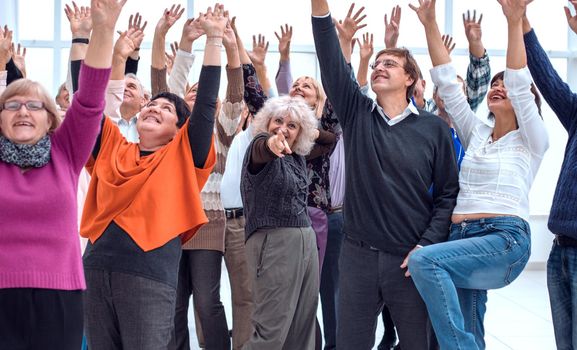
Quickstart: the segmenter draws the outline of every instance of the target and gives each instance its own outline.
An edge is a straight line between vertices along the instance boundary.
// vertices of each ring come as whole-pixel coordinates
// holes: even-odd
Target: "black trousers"
[[[13,288],[9,289],[0,289],[0,349],[21,350],[43,350],[47,349],[70,350],[77,350],[81,349],[83,330],[83,293],[79,290],[72,291],[28,288]]]

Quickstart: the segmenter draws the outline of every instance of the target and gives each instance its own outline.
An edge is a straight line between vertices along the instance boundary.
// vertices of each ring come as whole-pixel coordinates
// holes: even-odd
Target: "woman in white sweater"
[[[530,252],[529,203],[528,194],[544,154],[548,147],[548,136],[539,112],[540,101],[527,68],[522,29],[522,18],[525,12],[525,0],[499,0],[508,23],[507,69],[492,79],[487,101],[493,126],[484,122],[471,111],[447,51],[444,47],[435,17],[435,0],[421,0],[419,7],[412,6],[424,26],[433,67],[431,75],[466,151],[459,176],[460,190],[453,214],[449,241],[416,250],[409,259],[409,272],[426,304],[441,349],[485,349],[483,318],[486,310],[487,290],[505,287],[520,274],[528,261]]]

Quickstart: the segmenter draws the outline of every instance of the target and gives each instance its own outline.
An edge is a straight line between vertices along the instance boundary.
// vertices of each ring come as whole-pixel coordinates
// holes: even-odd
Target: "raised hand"
[[[421,23],[425,26],[431,24],[436,23],[436,15],[435,10],[436,0],[419,0],[419,5],[418,7],[412,4],[408,4],[410,8],[415,11]]]
[[[564,9],[569,27],[575,33],[577,33],[577,14],[574,16],[571,15],[571,11],[569,7],[565,6]],[[573,6],[576,11],[577,11],[577,0],[570,0],[570,2]]]
[[[483,17],[482,13],[477,20],[476,15],[476,10],[473,10],[473,14],[472,18],[469,10],[467,10],[467,13],[462,15],[465,32],[466,37],[469,43],[473,42],[477,42],[481,41],[482,35],[481,24]]]
[[[222,38],[224,35],[224,31],[228,21],[228,18],[224,16],[224,6],[217,3],[213,9],[209,7],[204,15],[200,16],[199,15],[200,23],[206,34],[208,39],[215,38]]]
[[[451,54],[451,53],[454,49],[456,45],[456,43],[453,43],[453,37],[447,34],[446,34],[442,36],[443,43],[449,55]]]
[[[138,11],[135,15],[130,15],[129,20],[129,24],[128,29],[133,28],[137,30],[139,30],[144,31],[147,25],[147,21],[145,21],[143,25],[142,22],[142,16],[141,16]]]
[[[144,35],[142,31],[131,28],[121,34],[119,38],[118,38],[114,47],[114,55],[125,60],[130,56],[130,55],[137,47],[137,43],[141,42]]]
[[[93,24],[92,23],[91,11],[90,7],[86,7],[84,6],[78,7],[76,3],[72,1],[72,8],[70,5],[66,4],[64,9],[66,17],[68,18],[70,24],[70,28],[73,38],[89,38],[91,33]]]
[[[282,62],[283,61],[288,61],[290,54],[290,45],[292,38],[293,28],[287,24],[285,24],[284,27],[281,24],[280,29],[281,34],[280,35],[275,31],[275,35],[279,42],[278,47]]]
[[[156,26],[156,30],[165,35],[168,31],[176,22],[182,15],[185,9],[178,5],[173,4],[170,9],[165,9],[162,16],[158,22]]]
[[[355,34],[359,29],[366,27],[366,24],[361,24],[366,17],[366,16],[363,12],[365,8],[361,7],[353,16],[352,13],[353,13],[355,4],[353,3],[350,7],[345,20],[335,21],[335,25],[337,29],[339,36],[340,40],[344,40],[348,42],[352,41]]]
[[[26,69],[25,60],[26,52],[26,48],[22,47],[20,43],[17,45],[17,49],[15,51],[14,44],[15,43],[12,43],[11,48],[12,58],[14,62],[14,63],[21,72],[24,78],[26,78]]]
[[[170,44],[171,51],[172,53],[170,54],[166,52],[165,53],[166,62],[167,72],[170,76],[174,63],[178,49],[178,42],[174,41],[176,42]]]
[[[386,13],[384,17],[385,29],[385,38],[384,40],[386,48],[392,48],[396,47],[399,34],[400,23],[401,17],[401,7],[397,5],[392,9],[390,23]]]
[[[361,41],[357,39],[359,42],[360,54],[361,60],[366,60],[366,61],[370,60],[370,59],[374,52],[373,39],[373,34],[365,33],[364,33],[362,37],[363,39],[361,43]]]
[[[195,19],[191,18],[186,21],[182,32],[181,41],[181,45],[183,44],[182,41],[186,41],[192,43],[203,35],[205,34],[204,30],[201,25],[199,18]]]
[[[5,65],[10,60],[11,54],[12,43],[13,31],[9,30],[7,26],[4,26],[4,28],[0,27],[0,70],[6,70]]]
[[[260,66],[264,65],[267,52],[268,52],[269,42],[267,42],[264,35],[258,34],[258,38],[253,34],[253,50],[250,52],[248,52],[250,58],[254,66]]]
[[[225,17],[229,19],[225,28],[223,35],[223,45],[227,48],[237,48],[237,43],[236,36],[231,24],[232,23],[229,17],[229,15],[228,11],[225,11]]]
[[[134,29],[143,33],[147,25],[147,20],[142,25],[142,16],[137,12],[136,14],[130,15],[128,29]],[[135,60],[139,60],[139,50],[141,45],[144,38],[144,35],[138,37],[134,43],[136,44],[136,49],[131,53],[130,57]]]
[[[118,18],[123,7],[127,0],[91,0],[90,15],[91,16],[93,29],[104,29],[110,31],[114,31]]]
[[[525,15],[526,11],[526,6],[533,0],[497,0],[500,5],[501,5],[503,13],[506,17],[508,21],[522,21],[522,19]]]
[[[278,130],[276,134],[268,138],[267,145],[272,152],[278,157],[284,157],[286,153],[291,155],[292,151],[288,144],[284,135],[281,130]]]

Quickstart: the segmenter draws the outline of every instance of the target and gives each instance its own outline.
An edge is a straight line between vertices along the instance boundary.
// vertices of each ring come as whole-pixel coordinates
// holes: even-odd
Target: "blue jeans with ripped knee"
[[[409,262],[409,270],[416,286],[424,300],[441,349],[485,349],[483,320],[486,309],[487,290],[501,288],[511,283],[523,270],[530,256],[530,228],[528,223],[519,217],[504,216],[467,221],[452,225],[448,242],[431,245],[417,250],[411,256]]]

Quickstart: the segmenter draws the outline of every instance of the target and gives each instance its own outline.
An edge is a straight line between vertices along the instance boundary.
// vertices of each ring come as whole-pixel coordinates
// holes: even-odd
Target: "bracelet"
[[[217,38],[221,38],[221,40],[224,36],[223,35],[217,36],[219,35],[216,35],[212,36],[207,36],[207,39]]]
[[[223,46],[223,44],[221,43],[207,42],[206,45],[209,46],[207,45],[216,46],[222,48]]]
[[[72,44],[76,43],[80,43],[89,44],[89,39],[87,38],[73,38],[72,40]]]

